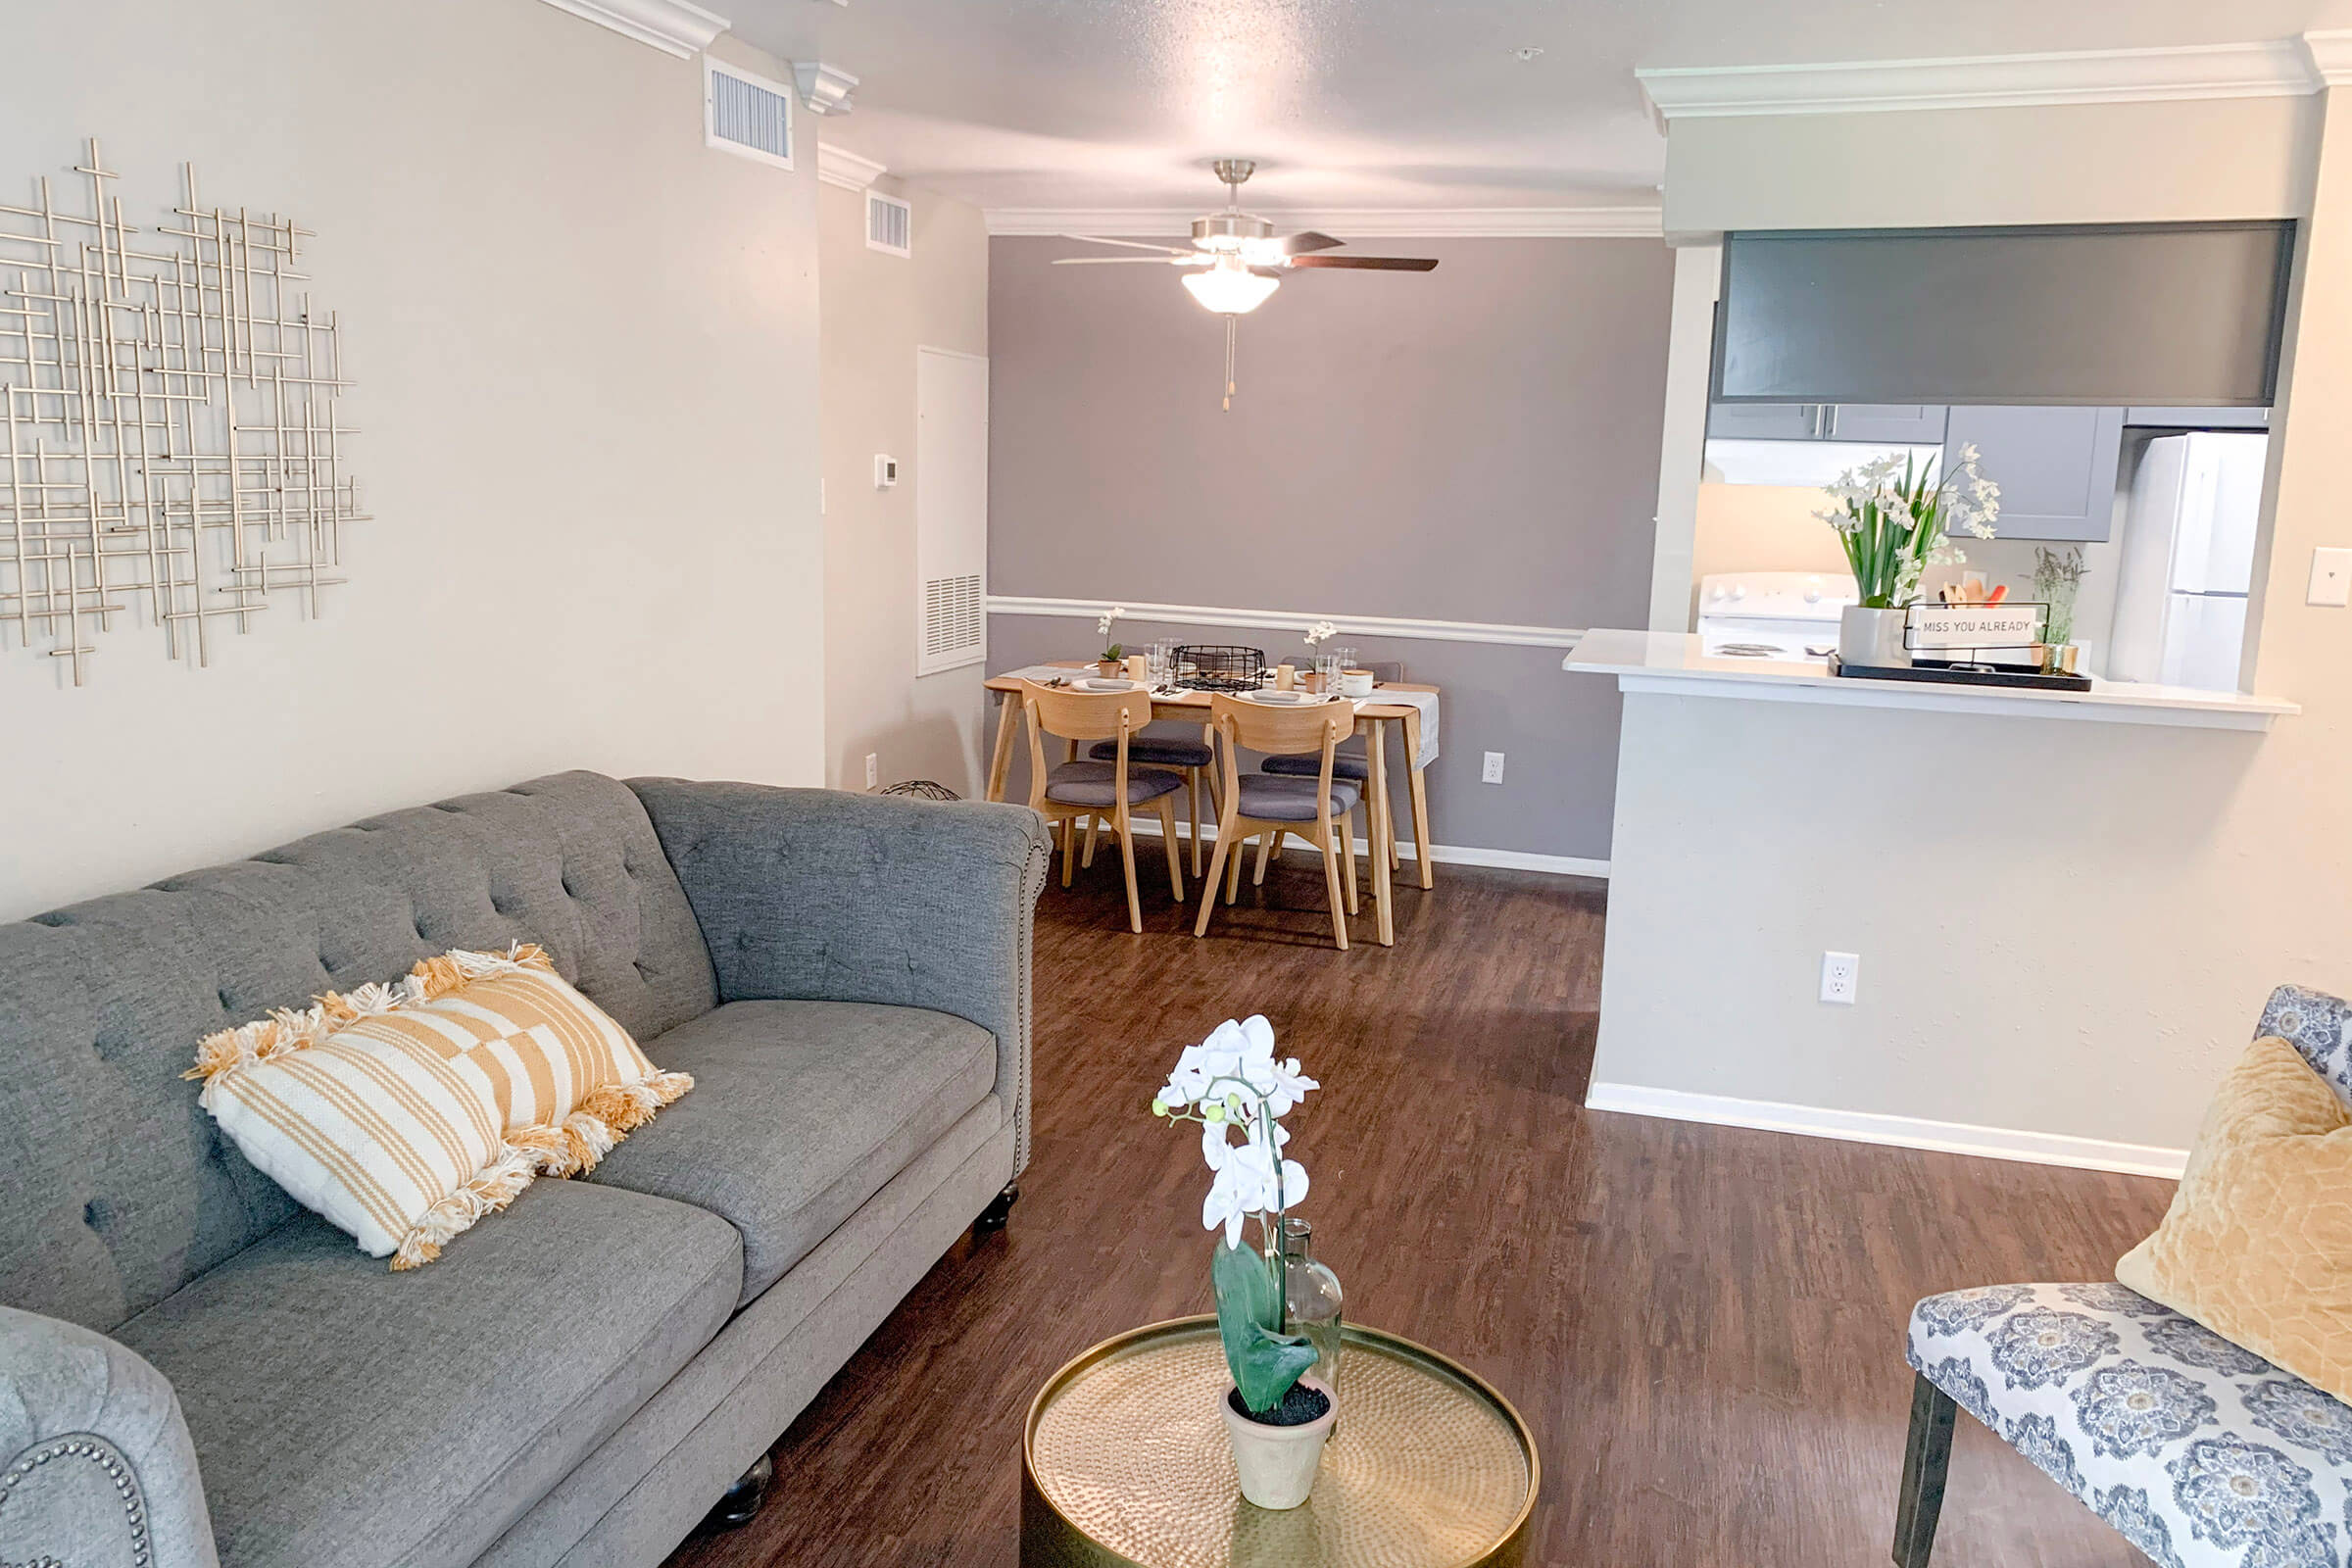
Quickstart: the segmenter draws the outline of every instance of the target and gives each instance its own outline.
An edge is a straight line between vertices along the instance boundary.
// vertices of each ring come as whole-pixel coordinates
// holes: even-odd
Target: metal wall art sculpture
[[[247,631],[273,604],[290,603],[306,619],[318,613],[321,590],[340,583],[343,527],[364,517],[345,460],[339,394],[346,388],[336,316],[315,312],[298,267],[309,231],[284,219],[202,204],[193,166],[184,167],[182,205],[150,233],[128,223],[95,139],[74,173],[86,187],[87,212],[58,211],[46,175],[34,181],[33,206],[0,206],[0,652],[16,644],[67,662],[74,685],[84,683],[97,636],[135,619],[161,630],[169,656],[206,665],[218,631]]]

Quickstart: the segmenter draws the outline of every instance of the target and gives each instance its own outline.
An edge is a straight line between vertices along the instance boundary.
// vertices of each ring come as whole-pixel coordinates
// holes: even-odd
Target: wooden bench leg
[[[1891,1558],[1897,1568],[1927,1568],[1943,1500],[1957,1403],[1924,1375],[1915,1375],[1914,1397],[1899,1493],[1896,1524]]]

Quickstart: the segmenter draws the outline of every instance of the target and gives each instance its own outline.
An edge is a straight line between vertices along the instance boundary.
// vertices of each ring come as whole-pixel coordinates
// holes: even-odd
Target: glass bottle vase
[[[1286,1262],[1286,1296],[1291,1331],[1305,1336],[1317,1352],[1317,1362],[1308,1375],[1327,1389],[1336,1404],[1340,1396],[1338,1373],[1342,1351],[1343,1298],[1342,1285],[1332,1270],[1312,1255],[1310,1222],[1298,1216],[1286,1216],[1282,1222]]]

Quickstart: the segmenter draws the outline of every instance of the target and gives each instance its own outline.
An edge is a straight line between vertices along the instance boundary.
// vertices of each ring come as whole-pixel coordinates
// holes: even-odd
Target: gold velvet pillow
[[[2117,1262],[2120,1283],[2189,1317],[2339,1399],[2352,1400],[2352,1117],[2330,1087],[2287,1042],[2269,1037],[2255,1042],[2229,1075],[2209,1107],[2171,1207],[2156,1231]]]

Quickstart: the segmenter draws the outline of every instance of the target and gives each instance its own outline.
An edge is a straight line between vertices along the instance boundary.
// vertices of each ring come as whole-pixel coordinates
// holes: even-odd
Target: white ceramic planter
[[[1841,609],[1838,649],[1840,663],[1886,667],[1907,665],[1912,662],[1903,644],[1907,612],[1901,609],[1877,609],[1855,605]]]
[[[1232,1444],[1244,1498],[1258,1507],[1273,1510],[1294,1509],[1306,1501],[1313,1488],[1322,1451],[1336,1418],[1336,1399],[1315,1422],[1282,1428],[1252,1421],[1235,1411],[1230,1387],[1216,1399]],[[1302,1378],[1300,1383],[1323,1392],[1330,1399],[1330,1391],[1313,1378]]]

